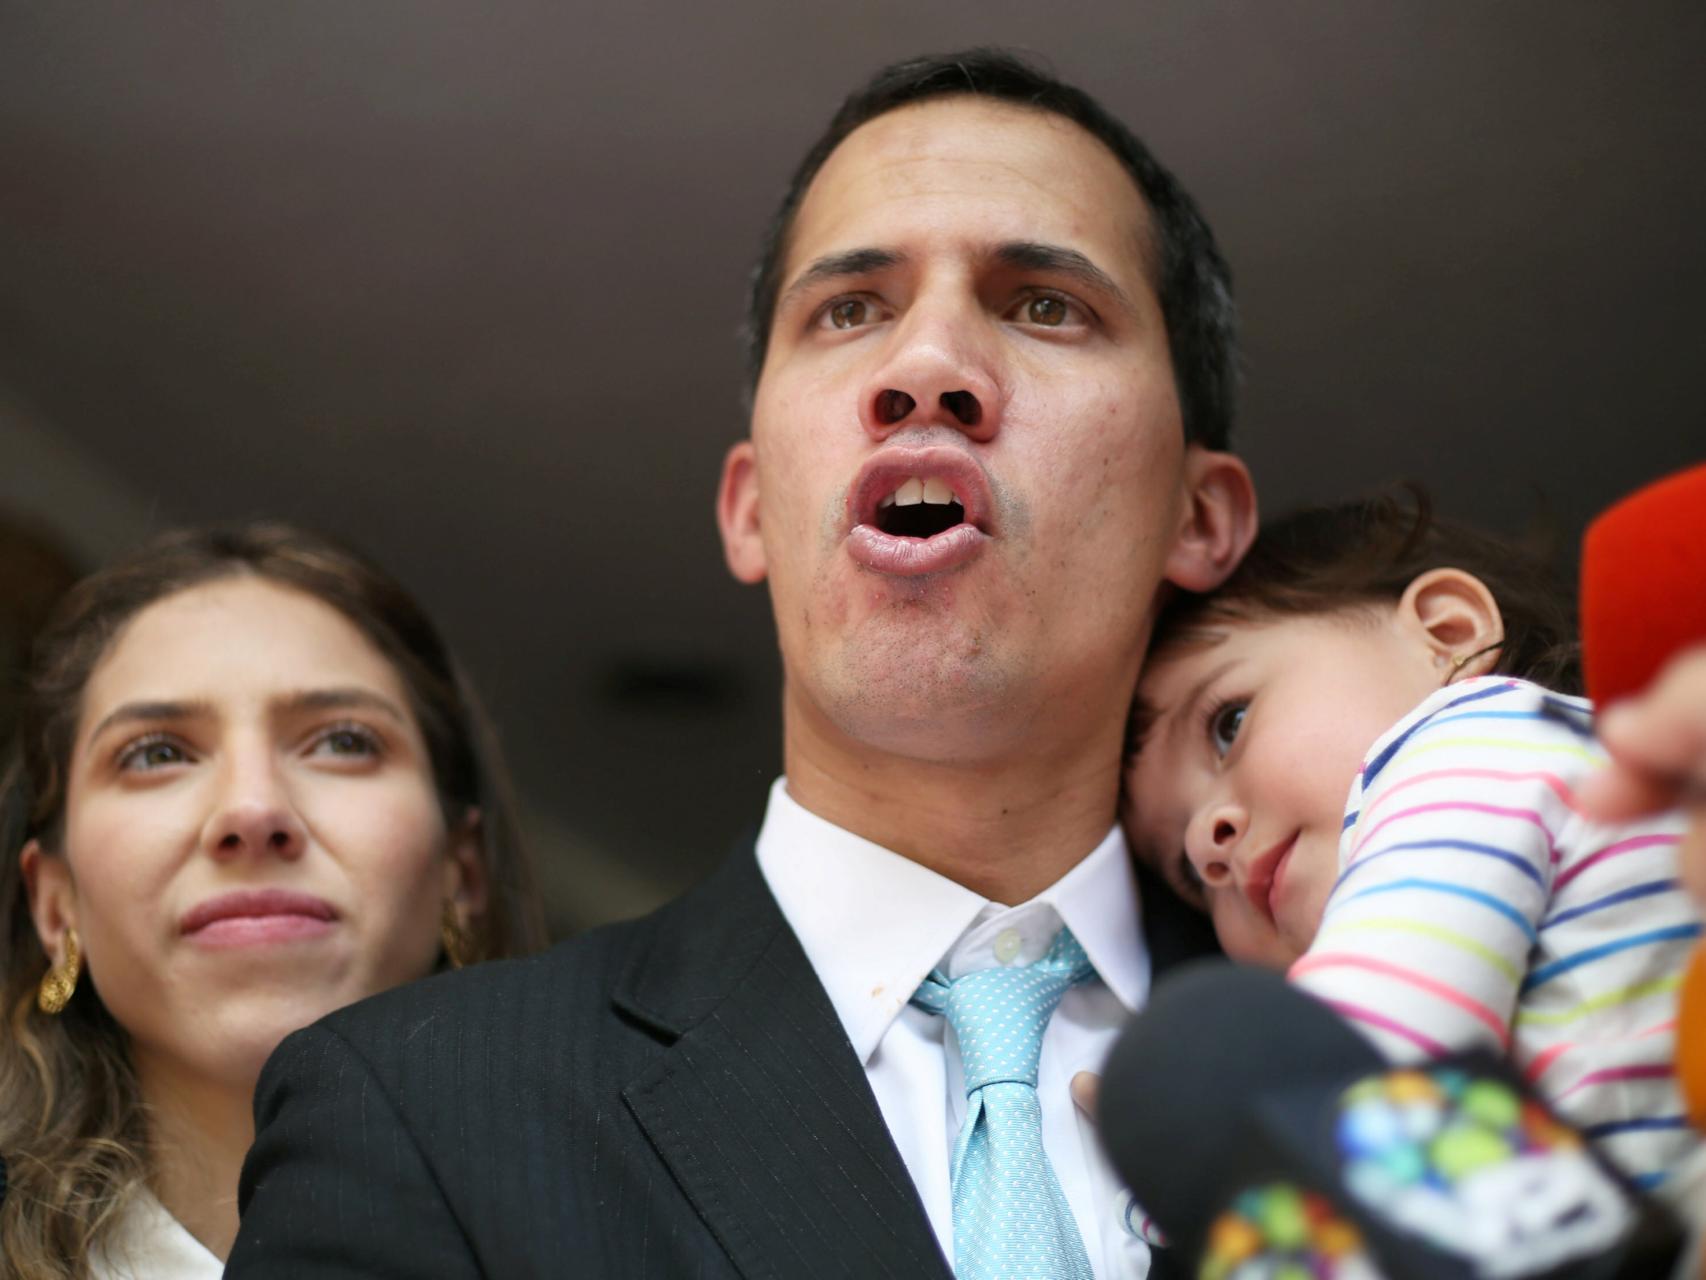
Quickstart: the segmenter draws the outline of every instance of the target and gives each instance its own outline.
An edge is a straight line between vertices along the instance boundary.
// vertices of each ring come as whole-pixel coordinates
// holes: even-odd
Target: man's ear
[[[1253,481],[1245,464],[1237,456],[1189,445],[1184,459],[1186,495],[1182,526],[1164,566],[1164,578],[1187,591],[1204,592],[1219,586],[1234,570],[1255,537],[1257,526],[1257,502]]]
[[[767,571],[767,562],[761,536],[758,506],[758,480],[755,450],[751,440],[743,440],[732,447],[725,458],[717,499],[717,521],[729,570],[737,580],[750,585],[763,581]]]
[[[1448,681],[1482,675],[1494,669],[1498,659],[1497,647],[1503,639],[1502,615],[1492,593],[1479,578],[1461,569],[1446,567],[1424,572],[1410,583],[1398,604],[1398,623],[1410,630],[1430,650],[1436,665],[1449,667]]]
[[[67,930],[76,926],[76,893],[68,865],[63,858],[49,855],[41,848],[39,841],[31,839],[20,852],[20,866],[33,923],[42,945],[54,965],[65,957],[64,936]]]

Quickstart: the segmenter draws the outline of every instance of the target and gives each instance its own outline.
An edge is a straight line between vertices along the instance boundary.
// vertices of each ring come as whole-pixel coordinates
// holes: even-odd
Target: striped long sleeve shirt
[[[1654,1187],[1694,1146],[1672,1071],[1678,990],[1688,954],[1701,932],[1700,915],[1677,881],[1676,852],[1683,819],[1674,812],[1618,827],[1592,823],[1575,808],[1574,788],[1607,759],[1592,733],[1590,705],[1523,681],[1491,676],[1443,687],[1385,735],[1368,754],[1348,800],[1340,849],[1340,871],[1315,941],[1290,972],[1293,981],[1333,1006],[1396,1061],[1414,1061],[1479,1044],[1508,1052],[1544,1097],[1638,1183]]]

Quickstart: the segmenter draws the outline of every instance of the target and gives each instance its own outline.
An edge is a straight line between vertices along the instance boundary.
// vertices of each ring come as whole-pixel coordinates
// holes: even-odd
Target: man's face
[[[728,557],[738,577],[769,580],[787,678],[789,712],[888,751],[941,760],[1035,748],[1075,718],[1122,718],[1157,590],[1187,514],[1188,465],[1162,314],[1145,260],[1149,217],[1136,186],[1112,154],[1078,126],[1049,114],[963,97],[905,107],[863,125],[835,151],[806,192],[788,245],[766,361],[757,388],[750,440],[731,452],[719,505]]]

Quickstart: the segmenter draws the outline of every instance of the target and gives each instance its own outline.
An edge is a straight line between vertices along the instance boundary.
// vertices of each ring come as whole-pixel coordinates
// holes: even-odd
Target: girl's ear
[[[1398,605],[1398,621],[1430,650],[1435,665],[1445,669],[1445,683],[1492,672],[1498,661],[1498,647],[1504,639],[1502,616],[1492,593],[1479,578],[1463,570],[1447,567],[1424,572],[1409,584]]]
[[[32,839],[26,843],[20,854],[20,866],[33,923],[43,948],[53,963],[58,965],[64,956],[64,936],[67,930],[76,926],[76,892],[68,866],[62,857],[50,856],[41,847],[39,841]]]
[[[1257,504],[1253,482],[1245,464],[1234,455],[1193,446],[1187,449],[1185,482],[1186,498],[1182,524],[1164,567],[1165,580],[1192,592],[1206,592],[1218,586],[1232,573],[1255,537],[1257,526]]]

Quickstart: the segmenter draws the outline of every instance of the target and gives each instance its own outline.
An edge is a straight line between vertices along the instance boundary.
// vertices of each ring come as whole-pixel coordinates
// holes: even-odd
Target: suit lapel
[[[689,1199],[743,1274],[751,1278],[841,1272],[859,1275],[950,1276],[924,1211],[834,1009],[765,885],[749,847],[698,890],[662,912],[616,991],[617,1005],[672,1043],[658,1064],[628,1086],[623,1097]]]

